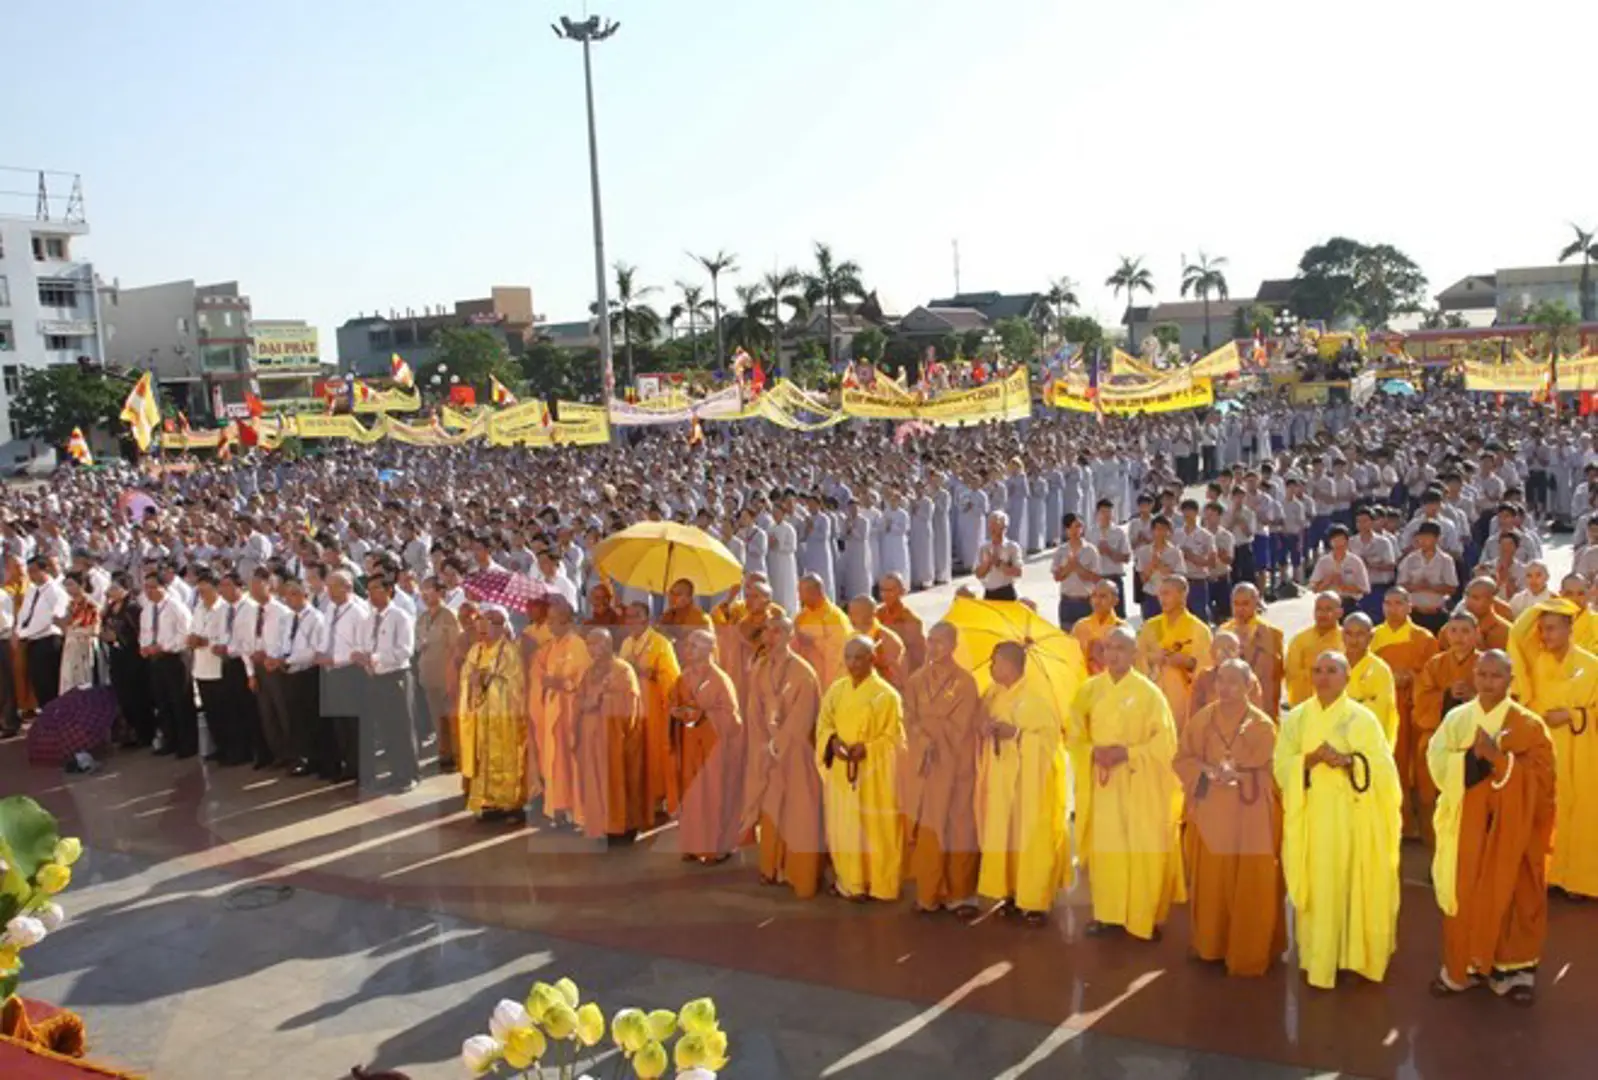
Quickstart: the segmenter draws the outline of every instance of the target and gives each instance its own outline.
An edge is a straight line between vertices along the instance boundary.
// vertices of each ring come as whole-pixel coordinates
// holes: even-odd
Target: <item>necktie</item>
[[[37,606],[39,598],[39,590],[36,586],[30,598],[23,622],[25,628],[31,623],[34,612]]]
[[[152,643],[158,648],[160,648],[160,627],[159,622],[163,603],[157,603],[152,609]]]
[[[227,614],[226,625],[227,632],[230,638],[232,633],[237,611],[236,605],[229,605]]]
[[[258,607],[257,616],[255,626],[255,636],[258,643],[264,629],[264,620],[266,613],[266,609],[264,604]]]
[[[376,612],[376,617],[374,621],[373,634],[373,648],[372,650],[374,657],[380,649],[381,641],[381,630],[384,618],[386,614],[386,609]]]
[[[297,636],[297,630],[300,623],[303,612],[295,612],[291,621],[291,628],[288,652],[292,652],[293,646]]]

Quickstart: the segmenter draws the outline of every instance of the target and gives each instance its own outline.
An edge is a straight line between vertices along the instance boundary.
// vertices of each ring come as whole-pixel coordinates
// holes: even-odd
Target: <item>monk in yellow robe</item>
[[[908,678],[904,696],[907,748],[901,772],[901,803],[906,819],[908,877],[915,882],[917,908],[925,913],[947,908],[963,919],[975,917],[979,861],[976,815],[976,781],[981,702],[975,679],[954,660],[959,631],[950,624],[939,623],[927,634],[928,661]]]
[[[37,711],[37,700],[29,680],[25,641],[13,635],[8,641],[8,661],[11,666],[16,711],[25,716]],[[3,590],[9,596],[14,626],[20,620],[23,613],[22,598],[30,583],[23,560],[15,555],[6,555],[5,560],[5,576]]]
[[[875,644],[869,637],[854,636],[845,643],[846,673],[823,693],[817,728],[817,760],[822,772],[825,833],[835,875],[833,893],[852,900],[897,900],[902,884],[903,830],[896,787],[899,758],[905,747],[902,698],[874,668]]]
[[[1248,697],[1257,680],[1247,664],[1234,657],[1223,662],[1216,672],[1216,699],[1191,718],[1184,729],[1173,766],[1182,783],[1186,799],[1184,861],[1187,870],[1192,949],[1203,961],[1224,962],[1229,975],[1261,976],[1285,947],[1282,876],[1279,861],[1281,819],[1279,798],[1272,771],[1276,723]]]
[[[731,854],[741,833],[741,789],[747,761],[740,713],[731,679],[714,663],[715,637],[709,629],[690,632],[680,643],[685,666],[672,694],[673,741],[681,800],[678,831],[682,859],[709,866],[724,862]]]
[[[1547,932],[1547,865],[1556,815],[1555,754],[1551,737],[1539,716],[1508,698],[1512,675],[1509,657],[1499,650],[1480,655],[1473,675],[1476,699],[1451,710],[1428,747],[1428,765],[1440,793],[1435,816],[1436,845],[1432,876],[1437,902],[1444,915],[1442,967],[1431,988],[1441,997],[1486,981],[1494,992],[1521,1006],[1534,1003],[1536,973]]]
[[[815,736],[821,692],[812,668],[792,650],[794,632],[791,620],[778,610],[765,621],[763,655],[750,674],[750,706],[745,725],[748,761],[741,832],[757,831],[760,881],[766,885],[787,884],[799,899],[813,898],[819,890],[824,859],[820,779],[814,766]]]
[[[1072,876],[1066,808],[1068,778],[1062,723],[1053,693],[1041,673],[1028,674],[1026,649],[1016,642],[1002,642],[994,648],[990,665],[993,681],[983,697],[977,788],[977,807],[981,852],[978,892],[1017,910],[1028,926],[1043,927],[1060,888],[1069,885]]]
[[[798,582],[800,608],[794,619],[796,632],[795,648],[798,653],[814,670],[824,694],[843,673],[843,646],[852,633],[849,617],[840,608],[825,597],[823,580],[817,575],[808,573]]]
[[[1391,669],[1369,649],[1375,633],[1369,617],[1359,611],[1345,618],[1342,628],[1350,672],[1347,693],[1350,699],[1370,710],[1381,724],[1391,746],[1396,746],[1399,724],[1395,681]]]
[[[1572,625],[1571,643],[1576,647],[1598,655],[1598,617],[1591,609],[1591,583],[1581,574],[1571,573],[1562,580],[1560,595],[1573,603],[1578,610]]]
[[[1334,988],[1339,970],[1351,970],[1377,983],[1383,979],[1395,947],[1400,895],[1399,863],[1401,800],[1395,759],[1381,723],[1369,710],[1348,698],[1349,664],[1341,653],[1326,652],[1316,659],[1313,670],[1313,695],[1283,718],[1274,755],[1274,770],[1283,800],[1282,861],[1288,894],[1295,910],[1299,961],[1312,988]]]
[[[1211,635],[1209,628],[1189,611],[1187,605],[1188,582],[1184,576],[1173,574],[1161,581],[1158,592],[1162,612],[1145,624],[1138,635],[1139,670],[1158,686],[1165,696],[1172,716],[1179,727],[1187,720],[1192,683],[1198,671],[1208,663]]]
[[[1598,733],[1591,722],[1598,717],[1598,657],[1572,643],[1574,623],[1583,610],[1564,597],[1557,597],[1528,608],[1515,623],[1510,655],[1514,658],[1514,692],[1520,703],[1539,715],[1552,735],[1557,767],[1556,785],[1557,817],[1548,880],[1550,887],[1582,897],[1598,897]]]
[[[1092,613],[1077,620],[1070,630],[1082,649],[1088,675],[1094,675],[1103,670],[1101,643],[1106,634],[1116,627],[1127,624],[1115,613],[1119,595],[1110,580],[1102,579],[1094,584],[1089,599]]]
[[[1182,801],[1180,784],[1172,767],[1178,736],[1167,700],[1152,681],[1132,668],[1138,645],[1129,628],[1112,629],[1101,644],[1105,670],[1087,680],[1074,694],[1068,713],[1067,742],[1076,782],[1076,845],[1079,863],[1088,873],[1094,914],[1085,931],[1095,937],[1118,925],[1138,939],[1157,939],[1172,903],[1184,899],[1178,828]]]
[[[1317,595],[1314,601],[1312,625],[1294,636],[1289,644],[1285,665],[1285,679],[1288,708],[1295,707],[1313,696],[1313,668],[1317,657],[1326,652],[1343,653],[1344,645],[1340,622],[1342,615],[1341,601],[1336,593],[1324,592]]]
[[[667,607],[658,620],[657,629],[672,643],[678,654],[679,665],[684,662],[681,646],[682,640],[689,634],[697,630],[714,630],[714,625],[711,616],[697,605],[695,598],[695,588],[692,582],[682,579],[672,584],[667,593]]]
[[[906,676],[915,672],[926,662],[927,647],[921,617],[902,604],[907,591],[903,578],[895,571],[884,576],[879,585],[882,601],[875,612],[877,621],[898,636],[903,645],[905,655],[904,666]]]
[[[671,724],[670,713],[672,693],[681,671],[676,651],[668,639],[649,625],[649,608],[646,602],[632,602],[625,609],[625,636],[620,647],[620,656],[633,667],[640,688],[644,765],[644,799],[651,825],[662,808],[669,814],[677,813],[680,797],[671,745]]]
[[[524,671],[520,652],[510,635],[505,609],[492,605],[473,623],[473,640],[458,679],[459,765],[469,811],[482,820],[523,820],[528,796],[528,728],[524,712]]]
[[[1369,649],[1387,664],[1393,675],[1398,719],[1398,736],[1395,745],[1395,757],[1406,800],[1405,836],[1413,835],[1408,811],[1414,776],[1427,772],[1424,759],[1426,743],[1415,736],[1414,709],[1416,687],[1427,664],[1437,653],[1439,646],[1436,638],[1430,631],[1416,625],[1411,618],[1412,602],[1407,590],[1394,585],[1386,593],[1383,602],[1384,621],[1376,627]]]
[[[849,602],[847,613],[853,633],[871,638],[876,648],[874,663],[879,674],[891,685],[902,693],[907,676],[905,645],[897,634],[883,626],[876,618],[876,606],[869,596],[858,596]]]
[[[1475,697],[1474,674],[1478,657],[1476,619],[1465,609],[1456,609],[1442,629],[1440,650],[1427,661],[1416,682],[1409,730],[1402,729],[1396,756],[1404,798],[1404,838],[1421,838],[1429,847],[1433,842],[1433,821],[1438,792],[1427,764],[1427,748],[1447,713]]]
[[[572,749],[576,720],[576,690],[589,661],[585,642],[574,630],[572,611],[563,598],[551,598],[547,623],[550,639],[534,653],[527,681],[528,711],[533,733],[529,743],[530,771],[535,767],[542,779],[544,816],[555,823],[571,822],[576,806],[576,760]]]
[[[654,822],[645,800],[643,738],[640,689],[633,667],[615,655],[610,630],[597,626],[586,633],[584,640],[590,662],[577,687],[573,753],[576,759],[577,822],[590,839],[628,840]]]
[[[1281,630],[1261,616],[1262,606],[1260,591],[1253,583],[1242,582],[1232,589],[1232,617],[1220,627],[1236,636],[1239,643],[1239,656],[1250,667],[1259,683],[1261,708],[1274,720],[1281,708],[1284,667],[1284,636]]]
[[[737,622],[724,627],[719,622],[716,627],[718,639],[718,661],[734,683],[741,709],[747,712],[750,672],[762,657],[765,649],[764,629],[772,615],[783,614],[781,607],[773,602],[770,585],[763,575],[750,575],[744,586],[745,604]]]

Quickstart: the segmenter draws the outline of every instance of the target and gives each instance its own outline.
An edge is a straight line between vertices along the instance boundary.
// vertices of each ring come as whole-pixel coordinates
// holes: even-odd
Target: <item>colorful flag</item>
[[[75,427],[71,433],[66,447],[68,455],[81,465],[88,466],[93,464],[93,457],[84,435],[80,427]]]
[[[754,395],[758,396],[763,392],[766,382],[766,374],[762,365],[759,360],[755,358],[750,378],[751,387]]]
[[[1097,345],[1089,361],[1088,380],[1085,396],[1092,401],[1097,422],[1101,425],[1105,422],[1102,400],[1099,393],[1099,382],[1102,347]]]
[[[414,385],[414,375],[406,362],[397,352],[391,355],[391,377],[395,385],[404,389],[412,389]]]
[[[690,447],[699,445],[704,442],[704,434],[702,425],[700,419],[696,413],[691,419],[691,423],[687,442]]]
[[[491,401],[495,406],[505,407],[517,404],[517,397],[495,377],[491,375],[490,380]]]
[[[191,425],[185,411],[180,410],[178,413],[178,428],[186,437],[191,431]]]
[[[254,391],[246,391],[244,396],[249,418],[259,418],[265,413],[264,402]]]
[[[130,426],[132,435],[141,452],[147,451],[154,433],[161,423],[161,415],[152,384],[152,376],[148,372],[142,375],[126,399],[119,418]]]

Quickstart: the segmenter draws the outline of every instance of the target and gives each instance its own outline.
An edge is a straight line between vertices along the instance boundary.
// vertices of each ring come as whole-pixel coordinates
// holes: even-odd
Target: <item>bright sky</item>
[[[1592,82],[1578,46],[1598,34],[1598,4],[1576,0],[1340,0],[1069,0],[612,0],[594,8],[624,24],[595,54],[608,258],[636,264],[663,311],[697,270],[684,252],[734,251],[749,278],[778,264],[808,267],[813,240],[831,242],[899,312],[952,291],[951,240],[959,238],[964,288],[1029,291],[1062,274],[1077,280],[1087,309],[1110,319],[1117,309],[1103,283],[1121,254],[1147,256],[1162,299],[1175,298],[1180,260],[1201,250],[1229,258],[1233,295],[1250,295],[1262,277],[1289,276],[1303,248],[1337,233],[1395,244],[1419,260],[1436,291],[1464,273],[1552,262],[1575,220],[1598,225]],[[261,318],[309,318],[326,335],[355,313],[483,297],[492,284],[531,284],[537,310],[554,322],[583,318],[594,290],[580,50],[547,29],[557,14],[582,15],[582,0],[152,0],[13,5],[4,17],[8,61],[0,74],[0,163],[81,172],[93,234],[86,249],[102,274],[127,286],[180,278],[241,281]]]

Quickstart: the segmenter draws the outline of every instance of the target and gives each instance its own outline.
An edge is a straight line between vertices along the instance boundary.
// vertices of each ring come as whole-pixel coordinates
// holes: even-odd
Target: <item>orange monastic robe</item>
[[[670,711],[672,691],[680,675],[680,667],[675,650],[667,638],[652,628],[645,629],[620,643],[619,656],[633,666],[640,687],[643,736],[645,802],[651,816],[663,805],[668,813],[676,813],[680,795],[672,752]]]
[[[1237,637],[1241,645],[1240,656],[1252,669],[1260,685],[1261,708],[1274,719],[1280,711],[1285,664],[1283,632],[1277,627],[1263,619],[1256,618],[1245,624],[1234,618],[1225,622],[1221,628]]]
[[[1399,745],[1395,750],[1404,800],[1404,829],[1406,837],[1420,836],[1430,846],[1434,839],[1433,819],[1439,792],[1427,765],[1427,749],[1446,713],[1474,698],[1473,671],[1480,652],[1473,650],[1460,659],[1447,649],[1429,658],[1415,684],[1411,723],[1407,730],[1401,727]],[[1464,696],[1455,696],[1452,689],[1460,683],[1468,690]]]
[[[746,763],[741,716],[731,678],[712,662],[684,670],[673,691],[673,707],[690,711],[690,717],[674,721],[673,732],[681,799],[679,832],[682,855],[716,859],[731,853],[738,839],[743,773]]]
[[[878,606],[876,614],[878,622],[898,636],[904,647],[904,669],[906,676],[915,673],[926,661],[926,646],[923,622],[919,616],[901,604],[892,610],[886,603]]]
[[[603,669],[593,664],[587,669],[577,689],[577,716],[575,741],[577,804],[575,817],[587,837],[623,836],[651,826],[654,817],[645,802],[643,736],[640,714],[641,697],[636,674],[626,661],[613,657]]]
[[[925,666],[910,676],[903,695],[907,749],[901,760],[901,807],[907,823],[907,876],[915,882],[918,908],[926,910],[969,901],[976,896],[981,858],[975,809],[981,698],[974,678],[951,659],[937,665]]]
[[[715,627],[710,614],[691,604],[679,611],[668,610],[662,614],[657,623],[657,630],[672,643],[677,653],[679,665],[682,661],[682,641],[692,632],[698,630],[709,630],[714,631]]]
[[[1426,773],[1425,756],[1425,742],[1416,740],[1413,735],[1413,715],[1416,686],[1426,665],[1437,653],[1439,647],[1435,635],[1409,621],[1396,629],[1385,622],[1376,627],[1369,649],[1388,665],[1394,677],[1395,701],[1399,718],[1398,738],[1395,747],[1395,754],[1401,785],[1406,793],[1406,815],[1408,786],[1404,781],[1418,772]]]
[[[747,763],[742,830],[758,826],[760,876],[768,883],[786,882],[800,899],[809,899],[819,891],[824,853],[820,775],[815,766],[815,731],[821,692],[812,668],[794,653],[768,655],[755,665],[750,677],[750,708],[745,725]]]
[[[1188,705],[1194,678],[1208,663],[1212,635],[1208,626],[1184,609],[1173,618],[1164,614],[1158,615],[1145,624],[1137,635],[1139,670],[1158,686],[1166,698],[1174,721],[1179,727],[1185,724],[1189,714]],[[1161,659],[1162,650],[1195,659],[1197,666],[1190,672]]]
[[[1070,631],[1081,647],[1089,676],[1098,674],[1103,668],[1100,644],[1103,638],[1113,629],[1127,623],[1112,613],[1106,618],[1101,618],[1095,613],[1079,619],[1073,626]]]
[[[1280,864],[1281,806],[1272,771],[1276,726],[1265,712],[1251,704],[1240,718],[1227,718],[1217,702],[1197,712],[1184,728],[1173,765],[1183,785],[1186,800],[1185,863],[1188,870],[1192,946],[1202,960],[1224,961],[1230,975],[1255,976],[1263,974],[1285,947],[1284,886]],[[1236,782],[1209,778],[1204,767],[1220,768],[1229,762]]]
[[[796,633],[794,642],[795,650],[814,670],[823,694],[844,673],[843,658],[844,645],[853,632],[849,619],[842,609],[828,601],[814,608],[801,607],[794,619]]]
[[[552,820],[559,813],[573,813],[576,809],[576,757],[571,749],[576,733],[577,688],[589,664],[587,647],[577,633],[569,633],[551,638],[533,655],[527,686],[529,716],[533,730],[529,745],[529,775],[542,777],[544,815]]]
[[[876,644],[874,652],[874,666],[880,675],[902,694],[908,677],[907,662],[907,651],[904,643],[895,632],[885,627],[879,622],[875,622],[868,634]]]

